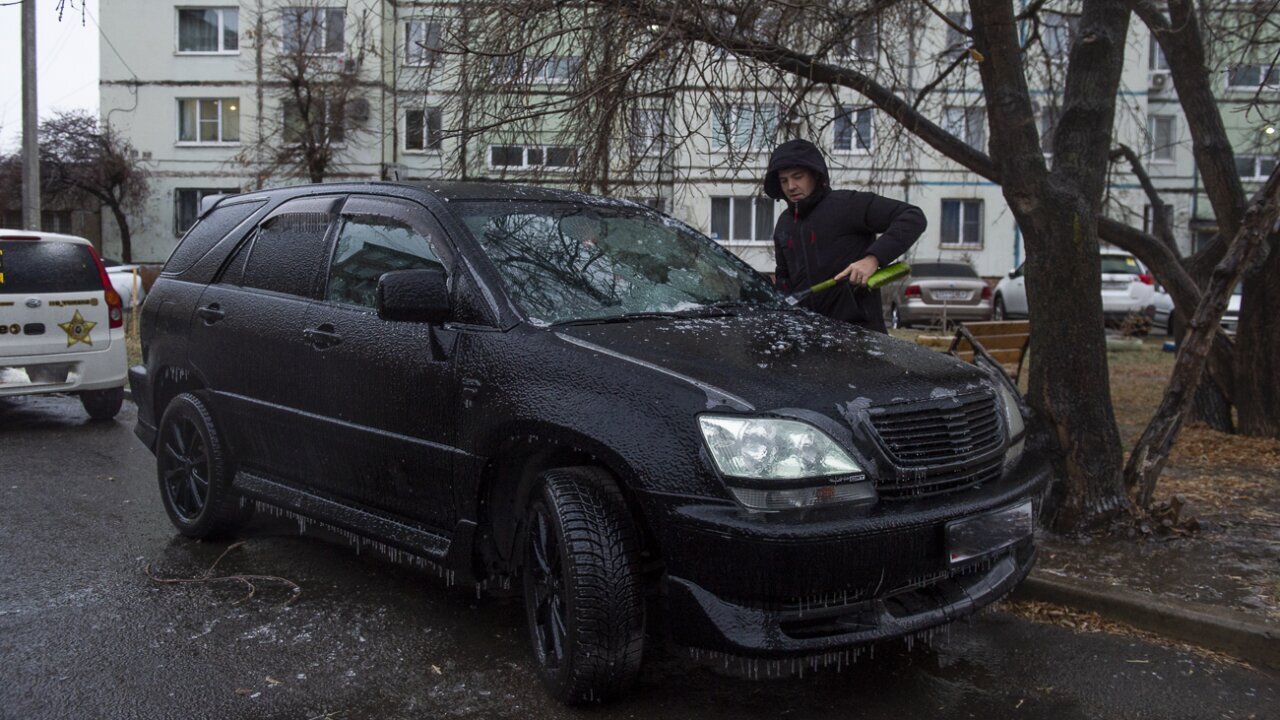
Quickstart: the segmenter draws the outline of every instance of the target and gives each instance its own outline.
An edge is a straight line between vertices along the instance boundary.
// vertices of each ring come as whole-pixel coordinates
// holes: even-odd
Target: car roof
[[[464,181],[428,181],[394,182],[376,181],[295,185],[249,192],[242,194],[219,196],[218,201],[207,210],[226,204],[261,197],[291,197],[320,194],[369,192],[407,197],[415,195],[431,195],[445,202],[509,200],[514,199],[547,202],[567,202],[635,208],[645,207],[627,200],[600,196],[576,191],[508,183]]]
[[[47,232],[20,230],[0,229],[0,240],[45,241],[65,242],[74,244],[93,245],[90,241],[82,237]]]

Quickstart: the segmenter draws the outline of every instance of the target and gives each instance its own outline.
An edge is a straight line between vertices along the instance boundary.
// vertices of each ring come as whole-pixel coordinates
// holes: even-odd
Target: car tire
[[[99,390],[82,391],[79,395],[80,400],[85,410],[93,421],[105,421],[113,419],[118,413],[123,403],[124,393],[123,387],[116,387]]]
[[[994,299],[992,313],[992,320],[995,321],[1007,320],[1007,313],[1002,296],[997,294]]]
[[[231,485],[233,474],[227,461],[225,445],[207,408],[199,398],[189,392],[174,397],[164,412],[157,434],[157,473],[163,505],[173,524],[182,535],[199,539],[206,539],[232,535],[251,519],[253,507],[233,490]]]
[[[898,306],[895,304],[891,306],[890,317],[890,327],[894,329],[899,329],[904,327]]]
[[[609,701],[628,689],[641,665],[645,632],[645,609],[640,568],[638,534],[624,498],[610,475],[598,468],[578,467],[552,470],[544,474],[525,515],[522,574],[526,615],[536,662],[544,684],[559,701],[569,705]]]

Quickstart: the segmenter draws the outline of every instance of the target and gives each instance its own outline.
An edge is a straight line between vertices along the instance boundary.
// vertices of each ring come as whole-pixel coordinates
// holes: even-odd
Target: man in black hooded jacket
[[[774,230],[776,281],[782,292],[795,292],[834,277],[843,282],[826,291],[811,294],[801,304],[824,315],[886,333],[879,291],[866,288],[866,279],[879,268],[893,262],[915,242],[927,227],[925,216],[918,207],[869,192],[831,189],[826,162],[818,148],[808,140],[796,139],[780,145],[771,156],[764,183],[765,194],[774,199],[785,199],[790,207],[779,217]]]

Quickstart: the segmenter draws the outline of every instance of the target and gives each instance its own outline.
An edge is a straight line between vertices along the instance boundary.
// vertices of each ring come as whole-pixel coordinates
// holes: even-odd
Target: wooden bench
[[[990,361],[1003,367],[1014,382],[1018,382],[1029,343],[1029,320],[997,321],[969,322],[958,325],[954,337],[922,335],[917,338],[917,343],[941,350],[968,362],[973,362],[979,353],[985,355]]]

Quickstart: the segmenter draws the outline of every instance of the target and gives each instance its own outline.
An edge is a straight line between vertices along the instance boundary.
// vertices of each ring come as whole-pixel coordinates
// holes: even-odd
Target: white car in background
[[[32,231],[0,230],[0,397],[49,393],[75,393],[93,420],[109,420],[117,414],[123,401],[127,366],[122,300],[94,247],[85,238]]]
[[[128,311],[141,304],[145,298],[146,292],[143,286],[140,266],[133,264],[124,264],[118,261],[104,258],[103,262],[114,289],[121,298],[124,310]]]
[[[1183,330],[1173,315],[1174,304],[1170,296],[1163,287],[1157,286],[1153,299],[1154,311],[1152,322],[1154,327],[1162,329],[1170,336],[1177,336]],[[1237,330],[1242,296],[1242,284],[1237,284],[1229,298],[1228,305],[1220,322],[1222,328],[1226,334],[1234,336]]]
[[[1117,325],[1133,313],[1150,315],[1155,312],[1154,301],[1155,294],[1154,277],[1146,271],[1136,258],[1125,252],[1105,251],[1100,254],[1101,290],[1104,316],[1109,325]],[[1028,317],[1027,289],[1025,285],[1024,264],[1011,271],[999,281],[994,292],[992,314],[994,320]]]

